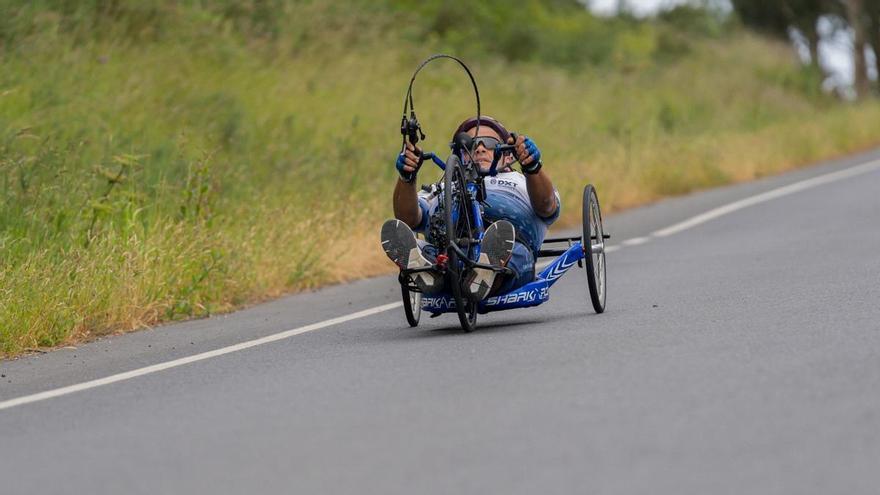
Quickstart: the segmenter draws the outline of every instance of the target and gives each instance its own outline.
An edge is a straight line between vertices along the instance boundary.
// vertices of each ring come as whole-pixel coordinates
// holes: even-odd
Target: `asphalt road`
[[[481,316],[475,334],[461,334],[454,315],[424,320],[418,329],[409,329],[399,308],[183,365],[52,398],[16,405],[10,400],[202,353],[396,301],[399,293],[393,277],[374,279],[283,299],[230,315],[168,326],[0,364],[0,493],[377,493],[462,493],[877,494],[880,484],[880,168],[750,205],[663,237],[649,234],[723,205],[880,158],[875,151],[774,178],[675,199],[606,218],[613,244],[636,238],[608,255],[608,311],[596,316],[589,305],[585,274],[574,269],[553,288],[550,302],[540,307]]]

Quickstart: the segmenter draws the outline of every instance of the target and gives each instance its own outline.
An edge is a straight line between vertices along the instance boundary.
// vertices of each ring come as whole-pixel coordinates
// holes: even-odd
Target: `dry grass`
[[[317,1],[295,15],[288,33],[276,40],[231,34],[209,18],[174,28],[187,35],[136,43],[111,37],[81,40],[58,29],[61,17],[40,16],[40,27],[13,49],[0,52],[0,320],[0,355],[13,356],[28,348],[62,345],[105,334],[228,310],[284,293],[390,271],[377,243],[377,226],[390,214],[400,106],[411,69],[426,55],[442,46],[435,40],[385,42],[382,22],[351,21],[327,4]],[[533,137],[543,150],[548,168],[568,206],[561,222],[577,222],[580,188],[588,181],[596,184],[607,212],[698,189],[759,177],[875,144],[880,140],[880,105],[851,106],[809,91],[810,79],[794,64],[789,49],[748,35],[733,35],[720,41],[700,40],[686,59],[636,67],[571,70],[532,63],[511,64],[489,58],[472,60],[487,112]],[[455,66],[438,64],[426,71],[415,89],[419,114],[429,134],[425,147],[442,152],[450,129],[473,110],[468,80]]]

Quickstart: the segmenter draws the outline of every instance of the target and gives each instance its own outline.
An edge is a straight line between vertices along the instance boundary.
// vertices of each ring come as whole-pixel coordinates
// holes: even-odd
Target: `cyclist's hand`
[[[516,158],[522,166],[524,172],[529,173],[535,173],[541,167],[541,152],[535,143],[525,135],[517,135],[515,141],[513,137],[508,139],[508,144],[515,144],[515,154]]]
[[[420,167],[423,161],[422,155],[422,151],[417,147],[406,141],[404,151],[399,154],[396,163],[396,167],[402,179],[406,182],[413,182]]]

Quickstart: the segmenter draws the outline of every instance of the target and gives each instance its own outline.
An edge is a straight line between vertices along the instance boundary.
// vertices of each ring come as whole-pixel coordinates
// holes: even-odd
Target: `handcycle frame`
[[[492,296],[477,303],[476,312],[482,314],[498,311],[536,306],[549,300],[549,290],[575,263],[581,268],[589,250],[591,254],[602,254],[601,268],[601,290],[594,286],[598,284],[594,281],[589,287],[594,307],[598,313],[604,312],[604,241],[611,237],[603,232],[596,196],[591,185],[587,185],[584,194],[584,237],[560,237],[544,239],[544,244],[567,243],[568,248],[542,248],[535,256],[535,260],[548,257],[557,257],[537,274],[535,280],[504,294]],[[470,209],[470,216],[474,221],[473,230],[477,238],[468,240],[467,253],[454,242],[448,243],[448,248],[455,251],[462,264],[470,268],[481,268],[503,273],[511,273],[511,268],[486,265],[473,261],[479,258],[479,251],[484,231],[479,198],[483,177],[496,175],[497,164],[504,152],[512,150],[513,146],[504,145],[496,148],[492,165],[488,173],[480,174],[472,164],[466,171],[472,172],[473,180],[466,180],[466,196]],[[439,293],[412,298],[412,294],[421,292],[412,278],[419,273],[430,270],[439,270],[445,273],[449,268],[445,263],[449,260],[445,254],[438,254],[436,263],[429,267],[401,270],[399,277],[405,303],[418,304],[417,308],[407,307],[407,318],[413,327],[418,323],[418,314],[423,310],[428,311],[434,317],[444,313],[459,312],[454,295],[448,290]],[[448,166],[463,167],[454,151],[445,163],[435,153],[423,153],[423,159],[430,160],[445,172]],[[595,235],[588,229],[588,208],[596,207],[593,214],[599,216]],[[460,214],[453,204],[452,218],[456,223]],[[589,246],[585,247],[586,235],[590,236]],[[602,302],[597,304],[599,296]]]
[[[481,314],[497,311],[537,306],[549,300],[549,288],[566,272],[576,264],[580,265],[586,254],[580,241],[575,241],[552,262],[537,274],[535,280],[507,293],[490,297],[478,303],[477,312]],[[430,312],[433,316],[451,312],[458,312],[453,296],[446,290],[437,294],[425,295],[421,296],[421,309]],[[410,276],[418,272],[436,269],[434,266],[425,268],[402,270],[399,279],[406,289],[412,292],[419,292]],[[561,250],[545,250],[541,249],[537,257],[547,257]],[[472,262],[467,264],[472,266],[499,270],[495,267],[487,266]],[[545,242],[568,241],[579,238],[546,239]]]
[[[535,280],[506,294],[498,295],[476,302],[465,296],[462,285],[462,277],[467,269],[479,268],[502,273],[512,273],[511,268],[491,266],[479,263],[481,243],[484,235],[481,205],[486,198],[483,178],[487,175],[494,176],[499,159],[506,152],[513,151],[514,145],[495,145],[493,160],[489,172],[484,174],[473,163],[474,140],[464,132],[453,138],[451,145],[452,153],[445,163],[434,153],[422,153],[421,160],[430,160],[444,171],[442,230],[436,227],[435,217],[431,219],[431,230],[438,248],[444,251],[437,256],[434,266],[401,270],[399,277],[405,314],[410,327],[418,325],[421,309],[426,309],[434,316],[455,311],[465,332],[475,329],[477,314],[539,305],[549,299],[549,288],[575,264],[586,267],[589,297],[596,312],[601,314],[605,308],[605,263],[604,240],[611,237],[604,234],[597,194],[589,183],[584,189],[583,202],[583,234],[579,242],[577,237],[545,239],[544,243],[567,242],[567,249],[540,249],[535,255],[535,261],[541,257],[558,256],[552,263],[537,274]],[[426,137],[416,115],[413,96],[413,85],[419,72],[430,62],[441,59],[450,59],[458,63],[467,74],[474,89],[477,116],[475,135],[479,135],[481,117],[479,92],[473,74],[463,61],[451,55],[436,54],[423,61],[412,75],[404,102],[400,130],[403,140],[402,147],[408,142],[414,146]],[[428,270],[439,270],[447,283],[448,292],[423,297],[413,278]],[[472,158],[465,167],[459,158],[464,157],[466,152]],[[456,193],[453,184],[459,184]]]

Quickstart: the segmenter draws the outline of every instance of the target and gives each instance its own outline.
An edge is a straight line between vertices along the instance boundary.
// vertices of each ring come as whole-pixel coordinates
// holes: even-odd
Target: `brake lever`
[[[400,132],[404,137],[404,139],[408,139],[410,143],[414,146],[418,143],[420,139],[423,140],[427,137],[422,130],[419,122],[414,112],[411,112],[409,120],[406,115],[402,116]]]
[[[504,153],[515,150],[515,144],[509,145],[497,145],[493,151],[493,160],[489,171],[489,175],[494,177],[498,173],[497,169],[497,165]],[[510,135],[515,136],[515,133]]]

